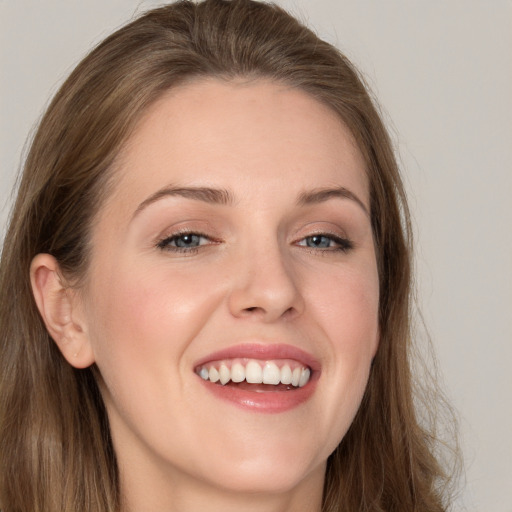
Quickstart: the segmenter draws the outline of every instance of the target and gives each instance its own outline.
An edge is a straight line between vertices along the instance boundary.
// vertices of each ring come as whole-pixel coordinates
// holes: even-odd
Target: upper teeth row
[[[255,361],[249,361],[244,365],[236,361],[230,368],[224,363],[221,363],[218,369],[214,365],[209,368],[201,367],[198,372],[201,378],[214,382],[219,382],[224,385],[231,381],[238,383],[245,380],[247,383],[276,385],[280,384],[291,385],[295,387],[302,387],[309,381],[310,375],[310,369],[305,367],[296,367],[293,371],[287,363],[280,369],[274,362],[266,361],[262,368],[261,364]]]

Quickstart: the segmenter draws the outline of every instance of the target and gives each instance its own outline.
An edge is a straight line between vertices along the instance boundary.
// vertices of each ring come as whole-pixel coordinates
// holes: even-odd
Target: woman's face
[[[101,209],[93,227],[91,264],[82,300],[85,331],[103,379],[102,387],[123,482],[168,481],[177,486],[186,482],[240,491],[286,491],[313,481],[322,482],[326,460],[347,431],[360,404],[378,342],[378,276],[369,212],[369,193],[363,160],[347,128],[332,111],[303,92],[265,81],[227,83],[211,79],[174,89],[152,106],[138,126],[118,161],[112,194]]]

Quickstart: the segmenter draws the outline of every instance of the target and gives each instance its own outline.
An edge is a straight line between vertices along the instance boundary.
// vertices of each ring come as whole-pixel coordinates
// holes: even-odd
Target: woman
[[[279,8],[246,0],[207,0],[201,3],[180,2],[149,12],[106,39],[81,62],[57,94],[41,122],[26,163],[1,260],[0,501],[3,511],[188,511],[208,507],[212,510],[318,511],[353,510],[445,510],[444,477],[434,454],[434,438],[415,418],[408,358],[409,344],[410,248],[408,216],[403,189],[386,131],[358,74],[344,57]]]

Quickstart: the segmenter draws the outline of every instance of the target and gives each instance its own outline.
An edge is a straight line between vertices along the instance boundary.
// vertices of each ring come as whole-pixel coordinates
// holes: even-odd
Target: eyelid
[[[187,211],[181,219],[177,219],[173,222],[166,222],[160,226],[159,230],[154,232],[153,237],[154,246],[159,242],[169,238],[190,234],[195,234],[213,240],[219,240],[219,230],[207,218],[203,218],[194,214],[189,215]]]
[[[313,221],[301,226],[295,233],[292,244],[296,246],[308,249],[312,251],[325,253],[338,251],[347,252],[354,248],[354,242],[344,229],[337,223],[330,221]],[[325,237],[330,239],[335,243],[335,247],[311,247],[299,242],[305,241],[312,237]]]

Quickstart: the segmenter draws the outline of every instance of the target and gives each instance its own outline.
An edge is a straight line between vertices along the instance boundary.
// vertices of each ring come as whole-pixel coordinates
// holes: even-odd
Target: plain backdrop
[[[445,389],[461,418],[461,437],[466,465],[466,482],[457,504],[457,510],[492,512],[512,512],[512,61],[512,1],[502,0],[284,0],[276,2],[291,10],[327,40],[337,45],[358,65],[378,98],[397,149],[409,193],[416,235],[419,302],[437,352]],[[10,204],[10,195],[27,136],[36,123],[51,95],[87,50],[134,15],[159,3],[130,0],[0,0],[0,232],[3,237]]]

